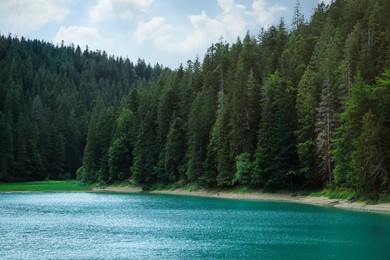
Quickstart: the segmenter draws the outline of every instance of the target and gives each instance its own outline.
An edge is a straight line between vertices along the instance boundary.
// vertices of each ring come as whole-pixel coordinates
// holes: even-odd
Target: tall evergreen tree
[[[156,180],[154,173],[154,168],[157,163],[158,150],[156,148],[156,126],[154,122],[155,118],[153,111],[148,111],[143,119],[139,128],[137,139],[133,152],[134,161],[132,168],[131,166],[132,175],[135,181],[140,184],[149,184]]]
[[[209,89],[205,89],[199,93],[193,103],[189,116],[187,136],[188,147],[186,155],[187,159],[186,176],[188,181],[198,181],[199,177],[203,174],[204,168],[203,168],[207,153],[207,148],[209,141],[209,134],[215,119],[216,101],[216,94],[214,91],[214,86],[211,84]]]
[[[330,153],[331,147],[331,141],[333,138],[333,133],[335,126],[335,103],[335,98],[332,94],[332,86],[329,78],[326,78],[322,86],[321,99],[318,110],[316,124],[315,126],[317,135],[316,140],[316,149],[319,160],[318,166],[319,172],[324,180],[326,179],[328,183],[332,183],[332,175],[333,165]]]
[[[354,150],[353,140],[356,140],[360,134],[361,125],[361,121],[363,117],[369,110],[371,102],[370,95],[371,97],[371,91],[370,86],[364,83],[361,77],[357,77],[355,81],[351,86],[350,94],[351,96],[346,105],[345,111],[341,115],[341,124],[337,130],[332,152],[335,163],[334,174],[335,182],[338,186],[345,185],[358,190],[358,182],[355,175],[356,170],[355,165],[352,164],[353,159],[352,154]]]
[[[186,148],[185,142],[182,141],[185,140],[185,135],[184,122],[180,117],[176,117],[171,123],[164,149],[164,170],[165,176],[164,180],[170,182],[174,182],[184,178],[184,163]]]
[[[0,111],[0,181],[5,181],[9,179],[10,168],[13,162],[13,148],[12,129],[7,117],[7,116]]]
[[[255,168],[252,180],[253,185],[269,188],[283,188],[291,185],[293,180],[296,164],[295,145],[292,120],[293,116],[290,109],[291,105],[291,97],[288,91],[287,84],[279,76],[277,71],[269,76],[266,83],[263,88],[262,95],[262,113],[255,162]]]

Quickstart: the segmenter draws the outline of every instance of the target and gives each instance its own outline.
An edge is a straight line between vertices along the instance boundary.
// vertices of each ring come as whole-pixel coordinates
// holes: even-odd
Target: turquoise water
[[[132,194],[68,193],[0,193],[0,259],[390,259],[390,215],[349,211],[330,208],[287,203],[244,201],[161,195]]]

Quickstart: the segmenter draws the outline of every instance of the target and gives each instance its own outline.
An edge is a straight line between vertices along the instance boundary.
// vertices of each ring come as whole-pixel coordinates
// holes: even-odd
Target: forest
[[[304,19],[297,1],[293,19],[288,25],[282,18],[279,23],[252,35],[248,32],[245,37],[231,44],[222,39],[209,47],[203,59],[197,58],[173,70],[159,64],[151,65],[141,59],[135,62],[119,57],[110,56],[103,51],[82,50],[79,46],[56,45],[42,41],[19,38],[11,34],[0,36],[0,182],[39,180],[77,179],[85,183],[108,184],[121,181],[128,181],[140,185],[191,183],[207,188],[230,188],[243,186],[257,189],[330,188],[343,187],[374,198],[390,192],[390,63],[390,2],[386,0],[336,0],[329,5],[319,4],[309,19]]]

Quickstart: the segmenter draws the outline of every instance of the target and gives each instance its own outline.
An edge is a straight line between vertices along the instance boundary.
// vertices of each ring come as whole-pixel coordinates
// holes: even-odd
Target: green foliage
[[[7,183],[0,183],[0,192],[21,191],[85,191],[92,190],[93,186],[83,186],[80,182],[76,181],[42,181],[38,182],[29,182]]]
[[[178,117],[172,121],[169,131],[167,135],[167,140],[165,144],[164,151],[164,170],[166,177],[163,179],[169,182],[175,182],[181,179],[184,175],[184,162],[186,149],[185,142],[182,141],[185,140],[184,121],[179,117]]]
[[[216,94],[213,89],[208,89],[199,93],[193,103],[189,116],[187,137],[188,147],[186,155],[187,159],[186,176],[188,180],[192,182],[197,181],[202,175],[204,171],[203,165],[206,158],[210,131],[214,122],[216,107]]]
[[[94,176],[96,173],[89,171],[82,166],[83,167],[78,168],[76,172],[76,180],[77,180],[86,185],[93,183],[95,178]]]
[[[11,163],[13,158],[12,145],[12,131],[10,123],[8,121],[7,117],[0,110],[0,181],[4,181],[8,179],[9,178],[8,173],[10,170]]]
[[[371,86],[363,83],[360,77],[351,87],[351,97],[347,103],[345,112],[342,115],[342,125],[338,130],[338,137],[335,141],[333,153],[336,164],[335,170],[337,184],[344,183],[361,194],[367,194],[372,197],[379,193],[381,190],[388,191],[389,177],[389,152],[385,147],[389,147],[388,128],[389,109],[388,100],[390,96],[389,88],[390,84],[388,69],[386,70],[381,77],[377,79],[377,85]]]
[[[96,100],[102,100],[111,112],[107,113],[106,123],[103,127],[111,125],[110,121],[114,121],[113,107],[117,105],[139,78],[149,80],[153,77],[158,77],[162,70],[161,66],[153,68],[141,60],[135,65],[127,59],[108,57],[105,52],[92,52],[88,50],[81,52],[80,47],[68,46],[55,46],[51,44],[36,40],[0,35],[1,54],[0,59],[0,134],[1,138],[0,157],[0,180],[11,181],[75,178],[76,170],[82,165],[88,129],[90,119]],[[92,158],[86,159],[86,167],[91,170],[91,181],[96,180],[96,168],[109,168],[101,164],[92,169]],[[137,109],[136,94],[133,90],[132,101],[132,109]],[[103,170],[101,177],[106,180],[108,170]],[[91,146],[100,149],[99,145]]]
[[[156,142],[157,144],[156,136],[155,115],[152,111],[148,111],[145,116],[139,128],[137,139],[134,148],[133,154],[134,158],[134,162],[132,168],[131,166],[132,175],[135,181],[140,184],[148,184],[152,183],[155,179],[154,174],[154,168],[157,163],[158,159],[158,152],[159,152],[156,148]]]
[[[241,185],[251,185],[251,174],[254,170],[252,159],[250,153],[245,153],[238,155],[236,158],[236,171],[235,176],[233,180],[233,184],[237,183]]]
[[[92,174],[84,175],[92,178],[84,181],[88,182],[101,181],[105,182],[109,181],[108,156],[108,151],[111,139],[112,132],[113,128],[113,122],[114,118],[113,115],[112,108],[107,108],[103,102],[104,101],[99,100],[96,105],[92,112],[91,120],[89,124],[86,147],[84,153],[83,168],[84,166],[86,172],[91,173],[100,173],[96,175]]]
[[[357,190],[356,184],[358,185],[355,165],[352,164],[354,147],[353,141],[357,139],[361,130],[361,120],[365,114],[369,109],[371,101],[370,98],[371,94],[371,90],[370,86],[364,83],[361,77],[357,77],[354,84],[352,84],[350,90],[351,96],[346,105],[345,111],[341,115],[341,126],[337,129],[332,152],[335,163],[334,174],[336,184],[341,185],[345,183]]]
[[[123,180],[130,177],[131,175],[130,171],[131,153],[129,149],[129,143],[125,136],[121,136],[113,141],[109,148],[108,154],[109,174],[109,180]]]
[[[262,91],[262,110],[260,127],[258,139],[258,144],[255,157],[254,173],[252,177],[252,184],[266,188],[283,188],[291,185],[293,179],[289,172],[294,170],[296,166],[295,141],[293,131],[293,115],[291,109],[291,97],[288,91],[286,82],[282,81],[277,70],[274,74],[270,75]]]
[[[233,192],[237,193],[241,193],[243,194],[248,193],[253,191],[253,189],[247,186],[240,186],[238,187],[233,189]]]
[[[354,191],[364,198],[377,199],[389,193],[390,137],[390,54],[389,19],[390,5],[385,1],[333,1],[328,6],[320,2],[311,18],[305,22],[297,0],[291,30],[287,30],[283,19],[276,25],[261,30],[257,38],[247,33],[242,41],[239,37],[235,43],[229,44],[222,39],[208,49],[202,62],[197,58],[173,71],[157,64],[153,67],[140,58],[134,64],[127,59],[110,57],[104,52],[82,51],[80,47],[55,46],[44,42],[0,36],[0,181],[10,181],[77,178],[84,183],[98,182],[104,185],[124,180],[143,185],[147,189],[180,185],[226,188],[241,187],[276,189],[322,188],[326,186],[336,190],[341,187]]]
[[[349,189],[344,188],[340,187],[342,188],[332,189],[325,189],[320,192],[312,193],[311,196],[316,197],[324,196],[329,198],[332,199],[337,199],[348,200],[353,199],[356,195],[357,194],[353,191]]]

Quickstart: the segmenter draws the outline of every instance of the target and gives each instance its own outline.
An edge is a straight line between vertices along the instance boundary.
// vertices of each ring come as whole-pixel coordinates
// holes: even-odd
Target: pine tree
[[[353,143],[359,136],[361,131],[361,121],[363,117],[369,110],[372,102],[370,98],[371,94],[370,86],[364,83],[361,77],[358,76],[355,81],[351,86],[350,94],[351,96],[346,105],[345,111],[341,115],[341,124],[336,131],[336,138],[335,136],[332,152],[335,164],[334,171],[335,184],[339,186],[343,184],[356,190],[358,189],[358,182],[356,174],[356,169],[355,165],[351,163],[353,160],[352,154],[355,150]]]
[[[81,123],[76,113],[75,109],[72,109],[66,121],[66,125],[64,133],[65,143],[65,162],[64,167],[66,172],[71,174],[71,177],[74,179],[77,168],[81,165],[82,161],[83,152],[82,148],[82,135],[80,127]]]
[[[164,170],[166,177],[163,179],[169,182],[175,182],[183,178],[184,174],[184,163],[186,147],[184,140],[185,140],[184,122],[180,117],[176,117],[172,122],[167,136],[167,140],[164,149]]]
[[[109,172],[109,176],[110,181],[123,180],[131,177],[131,167],[133,163],[133,151],[136,141],[137,133],[138,129],[136,116],[131,110],[124,106],[116,121],[116,127],[114,135],[112,139],[108,153]]]
[[[300,29],[300,28],[304,23],[304,16],[301,12],[301,7],[300,2],[301,1],[297,0],[295,5],[293,18],[292,25],[293,29],[296,30]]]
[[[354,140],[353,144],[355,148],[354,152],[352,154],[352,163],[356,169],[358,191],[359,191],[363,194],[368,194],[372,196],[373,191],[375,195],[379,190],[383,180],[387,183],[388,176],[382,151],[379,133],[380,131],[380,127],[371,110],[369,110],[363,117],[361,123],[361,132],[357,139]]]
[[[155,118],[153,111],[148,111],[145,116],[140,125],[136,143],[133,152],[133,156],[134,160],[133,165],[131,168],[132,175],[135,181],[140,184],[149,184],[156,180],[154,173],[154,168],[157,163],[157,156],[159,151],[156,148],[156,127],[154,122]]]
[[[113,113],[112,108],[107,108],[102,100],[98,100],[94,109],[93,110],[90,121],[88,131],[87,141],[84,153],[83,167],[84,169],[84,176],[81,176],[82,181],[87,182],[100,181],[105,182],[109,181],[108,151],[112,133],[113,117]]]
[[[234,180],[233,179],[233,184],[247,185],[251,185],[251,176],[254,170],[253,160],[251,154],[249,153],[242,153],[236,157],[236,170]]]
[[[157,121],[156,119],[157,127],[157,141],[158,143],[157,150],[160,151],[159,156],[159,162],[158,162],[155,170],[160,179],[165,179],[166,172],[165,171],[165,149],[164,145],[166,144],[167,140],[167,135],[170,129],[171,122],[173,119],[178,108],[178,100],[176,91],[172,88],[168,88],[163,90],[160,97],[158,106],[157,111]]]
[[[316,143],[317,136],[316,129],[316,124],[318,111],[314,109],[319,107],[321,92],[321,87],[325,82],[325,76],[327,76],[329,81],[334,74],[332,73],[335,65],[332,58],[328,58],[325,54],[331,54],[330,45],[333,49],[337,47],[334,43],[334,28],[329,18],[321,33],[321,37],[317,43],[309,65],[306,70],[300,81],[297,89],[296,106],[298,124],[298,128],[295,133],[297,138],[297,150],[300,161],[300,167],[299,172],[313,185],[320,185],[322,181],[319,174]]]
[[[245,90],[247,98],[247,102],[245,110],[245,114],[247,122],[248,129],[247,134],[248,145],[249,149],[247,150],[249,153],[253,153],[256,147],[257,141],[258,127],[259,127],[261,116],[260,118],[261,110],[260,104],[261,102],[261,90],[260,86],[256,80],[252,69],[249,74],[248,78],[246,82],[246,88]]]
[[[207,154],[207,147],[209,143],[210,132],[215,119],[215,113],[217,104],[216,100],[217,96],[214,90],[214,84],[210,84],[210,89],[205,89],[198,94],[193,103],[189,116],[187,135],[188,148],[186,155],[187,166],[186,169],[186,176],[188,181],[197,182],[204,172],[204,164]]]
[[[318,166],[319,172],[323,179],[326,179],[328,183],[332,183],[332,176],[333,164],[330,153],[331,147],[331,141],[333,138],[333,133],[335,125],[335,98],[332,94],[332,87],[330,79],[326,78],[322,86],[321,99],[318,110],[316,124],[315,126],[317,135],[316,140],[316,151],[319,158]]]
[[[230,111],[230,132],[229,136],[231,148],[231,154],[233,159],[239,154],[245,151],[249,151],[251,144],[249,140],[247,140],[248,134],[250,128],[249,121],[250,120],[247,108],[248,102],[246,93],[246,88],[245,84],[247,80],[243,65],[244,61],[240,58],[238,65],[237,70],[235,74],[235,78],[234,83],[231,90],[231,102],[228,104],[231,106]]]
[[[226,133],[229,133],[231,128],[231,121],[228,115],[228,99],[226,83],[224,77],[223,71],[221,69],[220,77],[220,81],[218,95],[216,122],[214,123],[210,133],[210,139],[207,148],[206,158],[203,165],[204,172],[200,178],[200,184],[210,187],[214,187],[218,185],[223,186],[230,185],[231,183],[230,177],[232,170],[230,148],[230,139]],[[231,75],[231,70],[229,70],[227,78],[229,79]]]
[[[136,113],[138,110],[139,103],[138,92],[136,88],[133,88],[130,93],[129,96],[129,107],[133,113]]]
[[[7,116],[0,111],[0,181],[5,181],[9,179],[10,167],[12,165],[13,161],[13,155],[12,150],[13,152],[12,141],[12,131],[10,123],[8,121]]]
[[[109,181],[123,180],[130,177],[130,164],[132,160],[131,156],[131,152],[129,148],[130,146],[126,137],[123,135],[114,140],[110,146],[108,153],[109,175]]]
[[[262,90],[262,111],[258,142],[255,158],[254,174],[252,176],[252,184],[256,186],[261,186],[267,188],[283,188],[291,185],[295,174],[296,163],[294,130],[292,122],[293,115],[290,109],[291,105],[291,97],[288,91],[287,84],[279,76],[277,71],[268,77],[267,81]]]
[[[222,108],[213,128],[212,136],[215,140],[215,145],[214,149],[216,150],[217,175],[216,177],[217,185],[222,187],[231,186],[233,183],[234,174],[233,161],[231,158],[231,153],[229,143],[229,137],[225,134],[229,132],[229,118],[228,109],[226,106]]]

